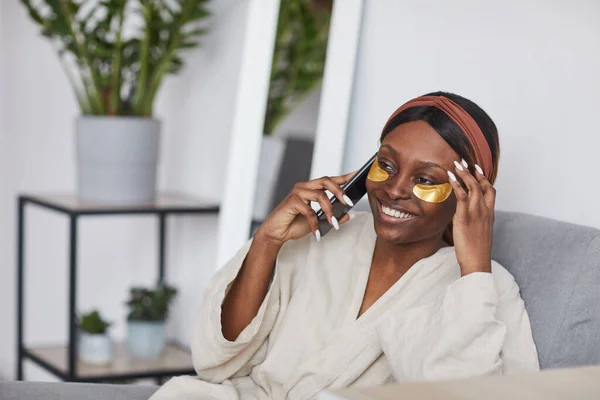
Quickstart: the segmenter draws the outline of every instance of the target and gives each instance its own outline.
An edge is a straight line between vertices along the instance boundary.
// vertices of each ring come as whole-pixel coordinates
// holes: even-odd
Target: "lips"
[[[396,206],[385,205],[381,201],[377,200],[378,204],[378,208],[381,219],[390,222],[395,223],[400,222],[404,222],[415,219],[419,216],[408,211]]]

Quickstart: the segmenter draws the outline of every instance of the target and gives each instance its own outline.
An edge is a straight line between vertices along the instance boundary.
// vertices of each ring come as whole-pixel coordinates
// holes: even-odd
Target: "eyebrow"
[[[447,170],[436,163],[427,161],[417,161],[416,163],[420,165],[422,167],[428,167],[439,168],[445,171]]]
[[[445,171],[447,170],[438,164],[430,161],[419,161],[421,160],[415,162],[422,168],[422,167],[439,168]],[[392,153],[397,154],[396,150],[391,146],[386,144],[387,145],[382,145],[381,148],[385,148],[392,152]]]

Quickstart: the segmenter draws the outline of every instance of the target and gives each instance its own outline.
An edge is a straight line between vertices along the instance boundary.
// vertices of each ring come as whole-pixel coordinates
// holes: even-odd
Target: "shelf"
[[[125,205],[101,204],[83,201],[75,195],[71,194],[60,194],[32,195],[24,194],[20,196],[20,200],[36,204],[41,206],[70,214],[130,214],[169,213],[216,213],[220,210],[217,201],[191,197],[186,195],[167,193],[162,193],[157,196],[154,202],[148,203],[129,205]]]
[[[158,217],[158,282],[164,281],[165,272],[165,258],[167,227],[167,218],[171,215],[193,215],[218,214],[219,204],[213,200],[190,197],[185,195],[163,193],[157,195],[156,201],[146,204],[125,205],[97,204],[84,201],[72,194],[22,194],[18,196],[17,250],[17,290],[18,294],[17,309],[17,380],[24,380],[23,360],[28,359],[63,380],[85,382],[119,382],[147,378],[156,378],[159,385],[163,378],[182,375],[195,375],[190,354],[176,344],[170,344],[159,359],[142,359],[129,357],[123,344],[117,346],[115,359],[109,366],[94,366],[79,362],[75,358],[76,352],[69,352],[69,345],[28,348],[23,343],[24,334],[25,270],[25,244],[26,210],[32,205],[67,214],[69,218],[69,294],[68,313],[70,317],[68,343],[75,343],[77,332],[76,320],[77,302],[76,290],[77,280],[78,221],[80,216],[121,215],[148,215]]]
[[[76,381],[93,382],[148,378],[195,374],[190,353],[175,343],[168,344],[160,358],[152,359],[142,359],[129,356],[124,343],[120,343],[115,346],[115,357],[111,364],[104,366],[96,366],[87,364],[80,361],[77,362],[77,370]],[[49,370],[65,380],[68,374],[68,349],[66,345],[54,346],[29,348],[25,349],[26,356],[39,365]]]

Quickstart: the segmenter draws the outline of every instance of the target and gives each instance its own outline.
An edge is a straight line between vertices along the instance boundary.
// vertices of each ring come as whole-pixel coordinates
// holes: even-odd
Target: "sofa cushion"
[[[536,344],[541,368],[556,368],[600,363],[600,230],[522,213],[496,211],[492,257],[511,272],[519,286],[530,318],[534,340]]]

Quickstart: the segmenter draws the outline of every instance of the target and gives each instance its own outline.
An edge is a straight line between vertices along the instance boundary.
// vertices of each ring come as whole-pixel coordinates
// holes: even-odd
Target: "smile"
[[[378,201],[378,206],[380,213],[385,220],[390,220],[390,222],[402,222],[414,219],[418,217],[417,215],[408,212],[403,210],[402,211],[388,207],[384,205]]]

